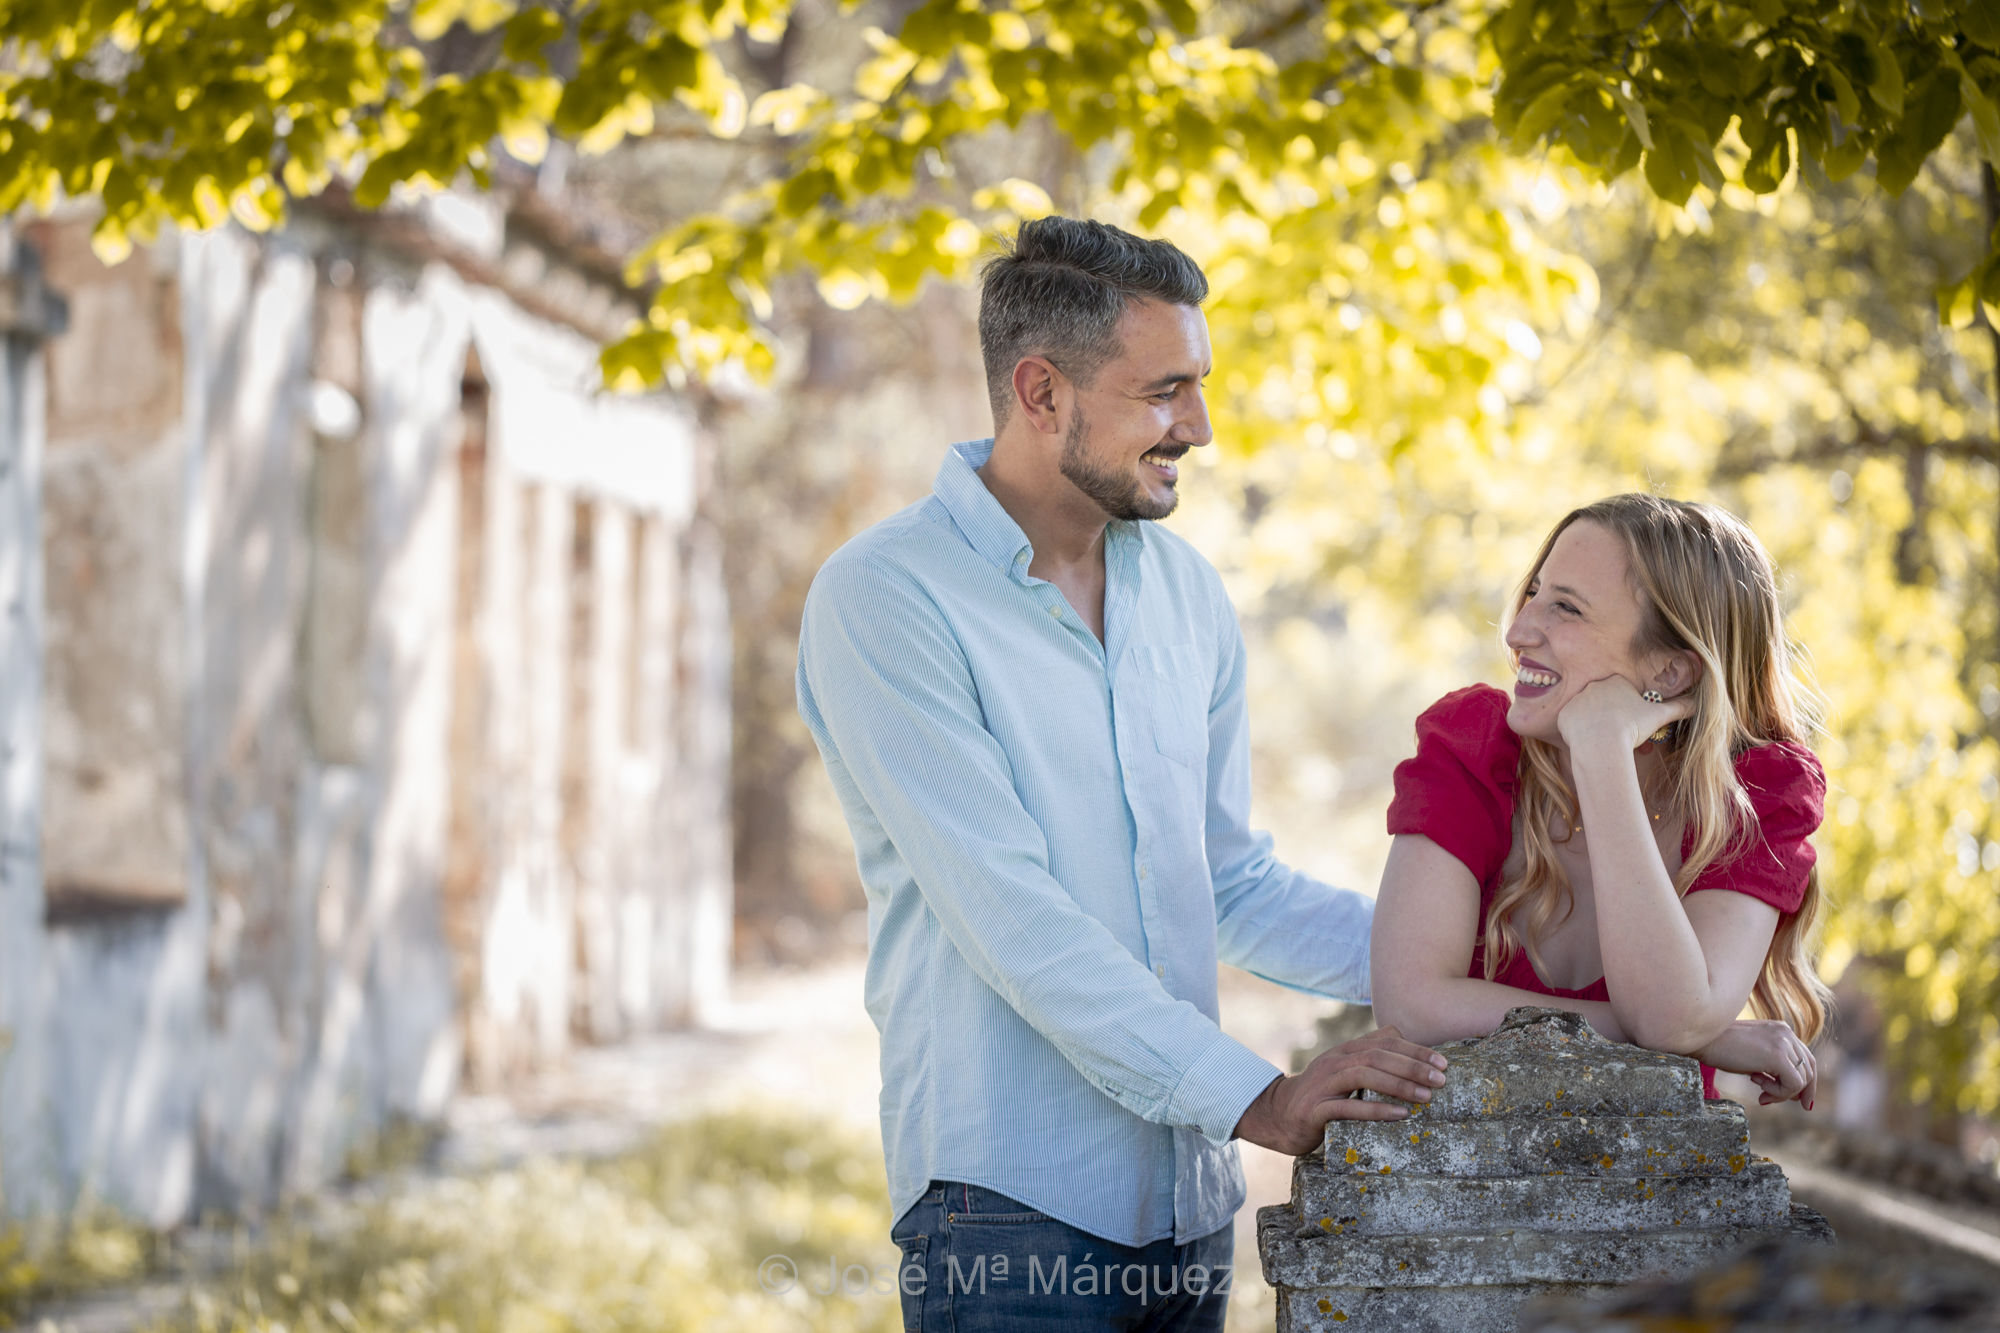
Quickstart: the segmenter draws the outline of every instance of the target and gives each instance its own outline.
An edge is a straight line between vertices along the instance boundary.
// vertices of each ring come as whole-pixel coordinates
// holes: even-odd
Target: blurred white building
[[[595,350],[637,311],[614,266],[574,245],[534,202],[446,196],[375,215],[327,199],[302,207],[282,234],[173,234],[108,268],[91,254],[87,216],[33,222],[0,239],[0,618],[0,1206],[13,1215],[63,1210],[84,1191],[161,1225],[212,1207],[249,1210],[337,1175],[349,1155],[401,1123],[435,1120],[461,1078],[490,1085],[585,1042],[696,1020],[724,996],[731,926],[728,808],[728,634],[708,435],[672,396],[608,397],[596,391]]]

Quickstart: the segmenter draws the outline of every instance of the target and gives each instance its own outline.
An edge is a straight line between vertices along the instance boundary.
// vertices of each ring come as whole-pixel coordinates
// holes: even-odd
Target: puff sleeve
[[[1417,755],[1399,764],[1394,773],[1394,794],[1387,816],[1388,833],[1424,835],[1465,864],[1483,888],[1499,872],[1510,850],[1520,745],[1506,723],[1507,695],[1491,686],[1477,685],[1446,695],[1417,718]]]
[[[1747,749],[1736,761],[1736,775],[1758,819],[1751,842],[1739,852],[1710,866],[1689,886],[1688,892],[1717,889],[1743,893],[1769,903],[1784,915],[1798,912],[1817,856],[1809,839],[1823,820],[1826,777],[1813,753],[1787,741]]]

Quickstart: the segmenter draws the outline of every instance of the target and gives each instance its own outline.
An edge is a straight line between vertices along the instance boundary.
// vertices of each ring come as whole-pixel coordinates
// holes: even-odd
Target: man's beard
[[[1090,433],[1084,415],[1078,411],[1065,438],[1059,466],[1062,475],[1103,509],[1111,519],[1129,521],[1161,520],[1172,513],[1178,504],[1178,493],[1170,489],[1166,500],[1156,502],[1147,495],[1135,473],[1101,468],[1089,457],[1084,447]]]

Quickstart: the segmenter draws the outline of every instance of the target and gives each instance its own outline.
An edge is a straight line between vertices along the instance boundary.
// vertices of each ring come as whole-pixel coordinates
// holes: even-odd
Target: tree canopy
[[[1304,680],[1323,682],[1315,605],[1381,631],[1406,653],[1490,666],[1481,626],[1531,540],[1574,501],[1643,484],[1721,500],[1748,517],[1789,571],[1799,627],[1832,699],[1829,969],[1863,959],[1916,1093],[1946,1111],[2000,1107],[2000,488],[1992,319],[2000,312],[2000,11],[1987,0],[1338,0],[1295,4],[1208,0],[931,0],[851,6],[869,45],[839,80],[798,81],[773,59],[800,11],[791,0],[0,0],[0,209],[95,195],[105,255],[164,224],[276,226],[288,202],[344,179],[362,204],[488,172],[503,154],[534,163],[555,135],[597,152],[676,124],[756,152],[752,184],[664,231],[630,257],[631,278],[651,289],[648,316],[602,357],[608,381],[630,387],[775,361],[774,291],[802,279],[838,309],[968,277],[990,233],[1061,204],[1174,236],[1211,275],[1218,435],[1230,455],[1230,515],[1212,516],[1247,612]]]
[[[1964,117],[1988,163],[2000,158],[2000,14],[1980,0],[1353,0],[1280,9],[1179,0],[1107,0],[1086,4],[929,0],[908,10],[847,88],[771,87],[750,100],[727,47],[781,40],[792,0],[593,0],[571,5],[469,0],[5,0],[0,15],[11,55],[0,68],[0,208],[51,201],[58,191],[102,198],[101,245],[109,252],[167,220],[205,228],[230,215],[261,228],[344,172],[364,205],[380,204],[394,187],[483,178],[497,150],[536,161],[552,133],[598,148],[652,128],[660,107],[684,106],[726,138],[754,125],[786,137],[783,170],[732,209],[662,237],[633,260],[661,280],[650,326],[616,348],[607,369],[651,383],[672,363],[705,369],[730,356],[765,361],[757,320],[774,275],[798,267],[824,274],[831,297],[908,296],[926,274],[961,275],[996,215],[1036,211],[1045,198],[1024,181],[983,181],[965,166],[988,131],[1039,117],[1080,154],[1112,144],[1109,186],[1147,227],[1195,195],[1269,222],[1325,209],[1318,191],[1273,189],[1287,179],[1341,186],[1359,155],[1387,152],[1413,170],[1492,126],[1516,149],[1557,148],[1607,181],[1639,166],[1650,189],[1676,205],[1731,181],[1768,194],[1802,165],[1834,183],[1871,164],[1882,187],[1899,194]],[[1973,299],[2000,297],[2000,275],[1989,253],[1952,284],[1946,303],[1968,319]]]

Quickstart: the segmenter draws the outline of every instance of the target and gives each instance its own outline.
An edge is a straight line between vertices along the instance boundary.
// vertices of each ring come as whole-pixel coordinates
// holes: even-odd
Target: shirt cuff
[[[1229,1142],[1241,1117],[1253,1101],[1283,1071],[1227,1034],[1220,1034],[1183,1074],[1168,1102],[1172,1120],[1196,1128],[1218,1147]]]

